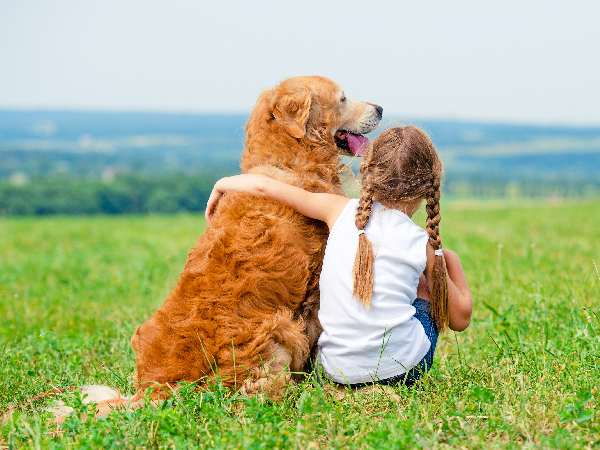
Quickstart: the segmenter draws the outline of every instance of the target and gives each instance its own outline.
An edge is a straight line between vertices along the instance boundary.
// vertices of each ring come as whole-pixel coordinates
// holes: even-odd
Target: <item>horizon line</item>
[[[60,107],[55,108],[37,107],[22,107],[0,106],[0,113],[46,113],[99,114],[124,114],[190,116],[249,116],[252,110],[209,111],[195,110],[154,109],[118,108],[82,108]],[[581,128],[600,128],[600,123],[593,122],[549,120],[492,118],[478,118],[455,116],[415,116],[410,120],[411,115],[394,112],[385,115],[382,121],[393,120],[405,123],[413,123],[417,121],[434,122],[483,124],[526,126]]]

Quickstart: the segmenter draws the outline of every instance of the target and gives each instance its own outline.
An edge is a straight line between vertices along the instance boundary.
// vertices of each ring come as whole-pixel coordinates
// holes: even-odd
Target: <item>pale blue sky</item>
[[[249,112],[262,89],[270,87],[288,76],[315,74],[327,76],[343,86],[347,96],[383,105],[385,114],[407,119],[430,118],[600,125],[600,2],[593,0],[426,1],[308,0],[285,1],[83,0],[0,0],[0,109],[19,108],[201,112]]]

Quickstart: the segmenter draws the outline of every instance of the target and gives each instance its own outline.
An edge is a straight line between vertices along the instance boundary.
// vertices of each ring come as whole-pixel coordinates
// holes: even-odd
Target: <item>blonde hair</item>
[[[443,165],[428,135],[423,131],[413,126],[390,128],[375,139],[361,167],[362,185],[355,221],[358,230],[364,230],[370,217],[374,194],[378,194],[378,200],[391,202],[404,201],[409,202],[425,198],[427,215],[426,230],[429,236],[429,242],[435,251],[442,248],[442,242],[439,230],[440,216],[440,201],[443,170]],[[360,233],[359,242],[353,269],[353,294],[369,308],[373,295],[373,267],[374,257],[372,245],[365,233]],[[431,314],[440,332],[448,325],[448,302],[447,269],[443,255],[436,255],[433,273],[433,283],[431,287]]]

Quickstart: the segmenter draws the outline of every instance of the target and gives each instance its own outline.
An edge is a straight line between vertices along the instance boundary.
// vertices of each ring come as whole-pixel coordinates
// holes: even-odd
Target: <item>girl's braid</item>
[[[443,255],[436,255],[433,271],[434,282],[431,287],[431,303],[430,301],[431,314],[440,332],[443,331],[448,324],[449,317],[448,304],[448,288],[447,279],[448,275],[444,257]],[[441,220],[440,211],[440,199],[441,173],[437,172],[433,169],[430,192],[426,199],[427,203],[426,210],[428,216],[426,226],[426,230],[429,236],[429,242],[432,246],[434,250],[441,250],[442,246],[442,241],[439,229],[439,224]]]
[[[440,249],[442,245],[441,240],[441,236],[439,232],[439,224],[441,220],[440,211],[440,203],[441,191],[440,193],[441,178],[439,174],[437,176],[433,173],[432,182],[432,186],[429,194],[426,199],[427,203],[426,210],[428,216],[426,226],[426,230],[429,236],[429,241],[435,250]]]
[[[369,220],[373,203],[373,199],[374,191],[372,184],[369,182],[368,177],[365,177],[363,184],[361,188],[360,197],[357,209],[357,213],[355,219],[355,223],[358,230],[364,230]]]
[[[363,179],[360,198],[355,219],[356,226],[359,231],[359,241],[353,269],[353,295],[369,309],[373,293],[373,270],[374,256],[372,246],[365,233],[360,231],[364,231],[369,219],[371,212],[375,190],[368,171],[370,165],[369,157],[360,169],[363,174]]]

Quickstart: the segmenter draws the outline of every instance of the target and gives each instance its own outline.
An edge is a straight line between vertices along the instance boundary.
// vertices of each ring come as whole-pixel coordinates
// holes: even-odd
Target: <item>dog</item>
[[[224,385],[248,394],[263,392],[276,397],[282,387],[290,383],[292,374],[306,369],[321,330],[318,320],[319,296],[318,283],[328,230],[325,224],[301,215],[290,207],[271,200],[244,193],[228,193],[222,199],[210,226],[189,252],[185,266],[172,292],[151,318],[135,330],[131,343],[136,355],[136,381],[140,390],[159,385],[168,390],[181,381],[197,382],[218,378]],[[287,79],[260,95],[246,125],[246,144],[241,160],[241,172],[263,174],[310,191],[342,194],[340,154],[362,156],[369,140],[361,134],[375,130],[382,118],[382,107],[349,99],[338,85],[325,77],[308,76]]]
[[[109,388],[95,386],[82,389],[98,406],[98,415],[105,415],[116,406],[138,407],[148,387],[153,387],[152,400],[167,398],[179,382],[196,382],[200,386],[218,378],[224,385],[249,395],[261,393],[278,399],[284,386],[291,384],[293,375],[310,369],[310,357],[321,331],[318,319],[319,295],[318,283],[328,231],[324,223],[303,216],[291,208],[272,200],[243,193],[227,193],[221,200],[209,227],[190,250],[183,270],[172,292],[150,319],[135,330],[131,343],[136,355],[136,386],[139,392],[130,399]],[[246,126],[246,145],[241,160],[241,172],[263,174],[311,191],[342,194],[340,154],[361,156],[370,143],[362,134],[375,130],[382,118],[382,107],[349,99],[338,85],[325,77],[308,76],[287,79],[260,95]]]

